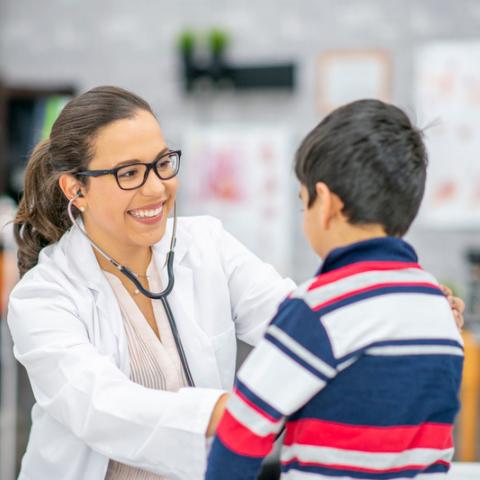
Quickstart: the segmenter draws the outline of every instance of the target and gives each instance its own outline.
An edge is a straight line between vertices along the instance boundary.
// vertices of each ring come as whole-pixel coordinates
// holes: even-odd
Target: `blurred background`
[[[353,99],[374,97],[395,103],[406,111],[425,133],[430,155],[428,186],[422,212],[406,238],[416,247],[422,265],[466,300],[466,364],[462,395],[463,406],[457,427],[457,461],[478,461],[479,423],[480,243],[480,6],[478,0],[177,0],[173,2],[146,0],[44,0],[0,0],[0,227],[13,217],[22,188],[24,165],[35,142],[48,135],[56,116],[70,97],[97,85],[114,84],[131,90],[149,101],[158,117],[169,145],[183,150],[179,214],[208,214],[220,217],[227,228],[265,260],[298,282],[313,275],[319,264],[302,238],[299,193],[292,169],[293,156],[300,139],[332,109]],[[1,480],[13,479],[28,438],[29,410],[33,402],[26,375],[13,359],[5,320],[6,297],[15,280],[15,251],[9,225],[1,230],[1,276],[0,470]]]

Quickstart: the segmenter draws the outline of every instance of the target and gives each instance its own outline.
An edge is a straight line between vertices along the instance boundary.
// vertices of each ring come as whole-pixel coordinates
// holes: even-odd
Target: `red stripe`
[[[406,465],[399,467],[384,469],[376,469],[356,466],[339,464],[329,464],[318,462],[302,462],[296,456],[286,461],[282,461],[281,463],[286,466],[292,463],[297,463],[303,466],[317,467],[358,472],[378,474],[389,473],[393,473],[411,470],[417,470],[420,472],[428,467],[435,465],[441,465],[450,466],[450,462],[439,460],[430,465],[430,463],[423,465]]]
[[[410,268],[418,269],[422,269],[418,263],[396,262],[382,262],[360,262],[340,268],[324,274],[319,275],[315,281],[309,286],[308,291],[310,291],[322,286],[332,283],[352,275],[372,271],[395,270],[412,269]]]
[[[280,419],[276,419],[270,415],[254,403],[235,387],[233,393],[237,395],[241,400],[258,413],[269,421],[273,423],[277,423]]]
[[[401,287],[422,287],[431,288],[436,290],[441,291],[437,285],[431,283],[423,282],[388,282],[384,283],[379,283],[371,285],[363,288],[348,292],[339,296],[332,298],[327,301],[313,307],[314,311],[318,310],[348,298],[350,298],[360,294],[375,290],[384,288]]]
[[[288,446],[294,444],[329,447],[339,449],[378,453],[388,453],[401,452],[407,449],[420,448],[425,448],[442,450],[454,447],[452,436],[453,426],[449,424],[425,423],[413,426],[391,426],[387,427],[351,425],[312,419],[306,419],[287,423],[284,444]]]
[[[263,457],[269,454],[273,446],[275,439],[275,435],[271,434],[262,437],[250,430],[241,423],[226,410],[218,427],[216,433],[224,445],[236,454],[244,456],[255,457]]]

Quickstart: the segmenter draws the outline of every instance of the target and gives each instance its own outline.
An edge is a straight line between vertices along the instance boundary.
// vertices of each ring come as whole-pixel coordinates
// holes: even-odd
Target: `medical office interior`
[[[178,215],[206,214],[219,217],[227,228],[258,255],[298,282],[314,275],[320,262],[310,251],[301,233],[301,206],[292,167],[293,154],[300,139],[332,109],[357,98],[379,98],[401,106],[424,131],[430,157],[427,189],[422,209],[407,238],[417,250],[422,265],[466,301],[464,336],[466,360],[461,395],[462,406],[455,428],[457,473],[451,478],[466,479],[480,478],[480,408],[480,1],[474,0],[227,0],[128,1],[124,0],[0,0],[0,179],[1,269],[0,480],[14,480],[27,440],[33,398],[25,372],[15,361],[5,319],[8,292],[16,281],[15,250],[10,221],[21,194],[24,164],[35,142],[49,135],[49,129],[65,102],[74,95],[97,85],[115,84],[141,95],[153,106],[169,144],[182,150]],[[240,345],[239,363],[248,351]]]

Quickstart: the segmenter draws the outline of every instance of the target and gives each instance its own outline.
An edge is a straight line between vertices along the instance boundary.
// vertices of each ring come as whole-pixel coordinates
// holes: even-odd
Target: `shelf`
[[[183,64],[184,85],[187,92],[189,93],[194,91],[197,83],[208,81],[213,89],[233,88],[237,90],[282,90],[293,91],[295,87],[295,67],[294,63],[237,66],[221,62],[214,62],[204,65],[200,65],[194,62],[189,57],[185,57]]]
[[[40,107],[44,105],[48,98],[54,96],[73,96],[76,90],[74,86],[63,84],[50,85],[29,83],[12,84],[7,82],[0,83],[0,195],[7,194],[18,202],[20,193],[18,186],[21,179],[20,174],[41,129],[39,112],[44,112]]]

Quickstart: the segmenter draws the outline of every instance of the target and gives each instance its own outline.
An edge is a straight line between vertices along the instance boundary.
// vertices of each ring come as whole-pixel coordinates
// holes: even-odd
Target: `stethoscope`
[[[176,206],[176,202],[174,205],[174,217],[172,233],[169,250],[167,254],[166,263],[167,268],[168,282],[166,287],[163,291],[156,293],[147,290],[141,283],[136,275],[109,255],[100,247],[94,242],[90,238],[87,233],[79,224],[76,220],[72,210],[73,202],[83,194],[79,191],[74,197],[69,200],[67,208],[68,214],[72,224],[76,226],[82,234],[89,242],[93,248],[115,267],[127,277],[143,295],[153,300],[161,300],[175,341],[176,346],[186,377],[189,386],[194,386],[194,382],[183,347],[179,334],[173,313],[170,307],[167,297],[173,289],[174,285],[173,260],[174,262],[174,250],[176,239],[176,227],[177,223]]]

